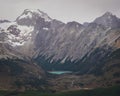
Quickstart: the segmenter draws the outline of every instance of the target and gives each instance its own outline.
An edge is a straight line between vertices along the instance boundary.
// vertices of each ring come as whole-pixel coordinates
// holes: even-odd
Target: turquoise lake
[[[48,71],[48,73],[58,75],[69,73],[72,73],[72,71]]]

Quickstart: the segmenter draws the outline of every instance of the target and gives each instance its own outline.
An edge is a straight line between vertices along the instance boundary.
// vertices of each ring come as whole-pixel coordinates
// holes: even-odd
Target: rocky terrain
[[[47,80],[52,84],[56,86],[54,88],[59,87],[59,85],[55,85],[57,81],[58,82],[62,82],[64,79],[65,81],[62,85],[62,90],[70,86],[68,80],[68,86],[65,87],[66,77],[67,78],[75,77],[78,82],[76,86],[81,88],[81,86],[85,85],[85,87],[92,86],[97,87],[96,85],[101,84],[96,82],[98,81],[101,82],[102,86],[106,86],[110,84],[112,85],[116,84],[120,84],[119,80],[120,80],[120,51],[120,19],[111,13],[107,12],[101,16],[92,21],[94,22],[81,24],[75,21],[66,23],[66,24],[58,20],[54,19],[50,17],[45,13],[39,10],[31,10],[27,9],[14,21],[0,20],[0,76],[1,80],[0,87],[2,89],[9,89],[18,86],[22,89],[28,89],[33,88],[31,89],[43,88],[42,84],[39,82],[46,81],[44,80],[47,75],[45,71],[58,70],[62,70],[71,71],[75,74],[64,76],[59,76],[55,79],[55,83],[53,79]],[[78,78],[84,78],[84,75],[91,75],[85,78],[89,80],[82,83],[80,83],[82,79],[78,80]],[[35,85],[35,81],[36,82],[39,86]],[[87,83],[95,83],[90,85]],[[70,82],[74,82],[71,79]],[[94,78],[95,82],[92,81]],[[61,80],[59,81],[59,77]],[[77,85],[82,84],[79,86]],[[16,83],[17,80],[17,85]]]

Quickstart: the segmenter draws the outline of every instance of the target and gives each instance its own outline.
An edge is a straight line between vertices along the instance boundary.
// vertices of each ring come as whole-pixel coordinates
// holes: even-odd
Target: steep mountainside
[[[53,70],[51,69],[60,70],[64,70],[81,71],[81,73],[91,73],[93,66],[102,66],[106,59],[112,52],[119,48],[119,46],[114,46],[116,45],[116,41],[120,38],[120,19],[108,12],[102,16],[96,19],[94,22],[90,23],[86,26],[80,24],[76,22],[70,22],[66,24],[61,23],[58,27],[53,30],[53,26],[52,28],[46,27],[49,29],[45,31],[41,29],[40,29],[35,41],[37,52],[34,56],[33,58],[42,64],[43,67],[48,70]],[[40,26],[40,22],[36,22],[39,24]],[[104,21],[105,22],[100,22],[100,21]]]

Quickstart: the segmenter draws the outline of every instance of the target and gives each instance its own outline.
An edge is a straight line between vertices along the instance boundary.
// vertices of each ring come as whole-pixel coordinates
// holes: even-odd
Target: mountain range
[[[40,89],[43,84],[39,83],[46,80],[46,72],[49,71],[57,70],[71,71],[78,75],[92,74],[96,76],[107,76],[107,74],[111,74],[111,80],[118,83],[119,85],[120,75],[120,19],[116,16],[109,12],[107,12],[90,23],[87,22],[83,24],[74,21],[66,23],[55,19],[53,19],[43,12],[38,9],[34,10],[26,9],[21,15],[17,17],[15,21],[4,20],[0,20],[0,78],[2,78],[0,84],[0,89],[4,89],[17,88],[13,85],[16,84],[20,87],[19,85],[24,85],[27,89],[34,88],[39,88],[34,82],[38,82]],[[6,81],[8,83],[4,84],[6,83],[2,81]]]

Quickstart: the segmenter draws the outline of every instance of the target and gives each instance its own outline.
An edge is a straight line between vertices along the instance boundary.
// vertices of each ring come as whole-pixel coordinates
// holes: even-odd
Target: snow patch
[[[37,10],[31,9],[27,9],[25,10],[26,14],[24,14],[20,17],[19,18],[19,19],[28,18],[32,18],[33,16],[33,14],[37,14],[39,17],[44,18],[44,20],[49,22],[53,20],[47,15],[47,14],[43,12],[38,9]]]
[[[0,26],[0,28],[5,30],[6,32],[8,28],[8,27],[12,25],[16,25],[16,22],[4,22],[6,23],[1,23]]]
[[[49,28],[44,27],[43,30],[49,30]]]
[[[67,55],[61,62],[62,64],[65,63],[65,62],[67,58]]]
[[[34,27],[32,26],[27,27],[29,26],[23,26],[19,25],[15,22],[10,23],[12,22],[4,22],[6,23],[1,23],[0,26],[0,30],[5,30],[3,31],[7,34],[8,38],[7,42],[10,44],[12,45],[10,46],[23,46],[21,45],[25,44],[25,42],[31,39],[31,35],[34,29]],[[20,32],[17,36],[11,33],[12,31],[12,29],[6,30],[11,26],[16,26],[16,29],[20,30]]]
[[[30,12],[26,14],[23,14],[23,15],[18,18],[20,19],[28,18],[31,19],[32,18],[32,14]]]
[[[34,27],[33,26],[27,27],[29,26],[20,26],[20,24],[17,28],[21,31],[20,32],[19,36],[16,37],[16,36],[9,33],[8,38],[12,41],[8,41],[13,45],[11,46],[21,46],[25,44],[25,42],[31,39],[31,35],[33,30],[34,30]]]

